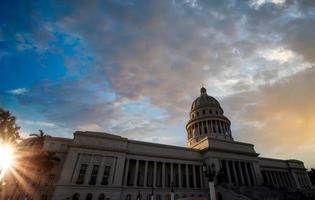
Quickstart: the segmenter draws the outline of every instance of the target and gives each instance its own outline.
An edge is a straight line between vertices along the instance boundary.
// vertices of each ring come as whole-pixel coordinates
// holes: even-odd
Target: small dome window
[[[212,110],[210,108],[209,113],[212,114]]]
[[[197,116],[199,116],[199,112],[197,112]]]
[[[218,116],[218,111],[216,109],[216,113]]]
[[[206,113],[206,111],[204,110],[202,112],[204,116]]]

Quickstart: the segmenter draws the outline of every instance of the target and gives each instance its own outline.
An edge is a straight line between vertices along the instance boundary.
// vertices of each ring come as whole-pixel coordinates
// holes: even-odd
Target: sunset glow
[[[12,165],[14,161],[13,148],[10,146],[6,144],[0,144],[0,171],[1,169],[0,176],[0,180],[1,180],[3,176],[4,176],[6,172]]]

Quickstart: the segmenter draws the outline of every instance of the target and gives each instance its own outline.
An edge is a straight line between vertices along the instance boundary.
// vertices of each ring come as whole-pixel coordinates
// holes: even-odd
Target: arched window
[[[199,116],[199,112],[197,112],[197,116]]]
[[[100,194],[98,200],[105,200],[105,195],[104,194]]]
[[[204,110],[202,112],[204,116],[206,113],[206,111]]]
[[[78,193],[76,193],[72,196],[72,200],[79,200],[80,196]]]
[[[210,108],[209,113],[212,114],[212,110]]]
[[[216,113],[218,116],[218,111],[216,109]]]
[[[86,197],[86,200],[92,200],[93,196],[91,193],[88,193]]]

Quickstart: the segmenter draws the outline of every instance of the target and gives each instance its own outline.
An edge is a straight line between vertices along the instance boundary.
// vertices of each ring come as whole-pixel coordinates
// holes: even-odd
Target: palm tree
[[[12,116],[10,112],[0,108],[0,143],[2,139],[2,142],[12,144],[16,144],[17,141],[20,137],[18,132],[20,128],[16,123],[16,118],[13,116]]]
[[[33,144],[33,145],[40,146],[38,147],[42,148],[44,144],[44,140],[47,138],[51,138],[51,136],[46,134],[41,130],[40,129],[38,135],[37,133],[33,133],[29,135],[33,137],[34,137]]]

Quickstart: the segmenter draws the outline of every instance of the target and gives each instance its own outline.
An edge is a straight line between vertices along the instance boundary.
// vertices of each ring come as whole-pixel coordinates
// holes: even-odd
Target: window
[[[104,171],[102,182],[101,184],[104,185],[108,185],[109,181],[110,170],[110,166],[105,166]]]
[[[204,116],[206,113],[206,111],[205,110],[202,111],[203,113]]]
[[[100,194],[98,200],[105,200],[105,195],[104,194]]]
[[[48,195],[45,194],[41,195],[41,200],[47,200],[47,196]]]
[[[216,111],[217,116],[218,115],[218,111]]]
[[[212,110],[209,110],[209,113],[212,114]]]
[[[197,116],[199,116],[199,112],[197,112]]]
[[[79,200],[80,196],[78,193],[76,193],[72,196],[72,200]]]
[[[97,176],[99,168],[99,165],[93,165],[93,167],[91,175],[89,184],[91,185],[95,185],[96,184]]]
[[[88,165],[86,164],[81,164],[81,165],[78,177],[76,183],[77,184],[83,184],[84,182],[86,172],[87,168]]]
[[[93,196],[91,193],[88,193],[86,197],[86,200],[92,200]]]

